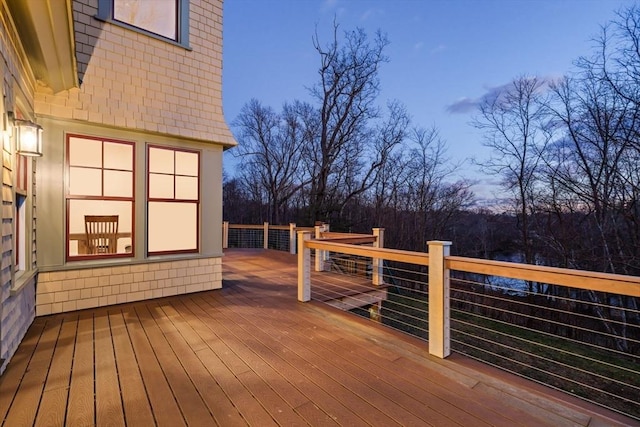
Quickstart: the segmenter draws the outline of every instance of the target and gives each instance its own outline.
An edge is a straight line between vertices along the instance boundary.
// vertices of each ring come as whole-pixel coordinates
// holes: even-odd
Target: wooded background
[[[525,262],[614,273],[640,275],[640,9],[635,5],[619,12],[615,20],[604,26],[590,56],[577,58],[573,71],[555,81],[525,74],[481,100],[472,124],[483,132],[482,143],[491,149],[492,157],[479,165],[486,174],[499,178],[501,189],[510,197],[490,208],[476,206],[471,180],[454,180],[454,172],[465,166],[451,162],[436,126],[427,129],[413,126],[409,114],[401,103],[393,100],[383,107],[379,106],[379,67],[390,59],[383,54],[389,40],[380,32],[370,36],[360,29],[343,31],[334,23],[333,39],[325,44],[315,36],[313,46],[319,57],[318,80],[309,88],[313,102],[290,101],[279,111],[252,98],[231,124],[240,145],[232,151],[239,163],[234,175],[224,175],[224,219],[233,223],[257,224],[261,223],[311,225],[318,221],[328,222],[335,231],[370,232],[372,227],[385,227],[385,246],[424,252],[427,240],[452,240],[454,254],[487,258],[516,254]]]

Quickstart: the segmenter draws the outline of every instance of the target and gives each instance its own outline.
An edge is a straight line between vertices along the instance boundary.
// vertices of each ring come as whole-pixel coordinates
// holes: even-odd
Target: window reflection
[[[162,36],[173,40],[177,40],[177,10],[178,0],[114,0],[114,19],[137,27]]]

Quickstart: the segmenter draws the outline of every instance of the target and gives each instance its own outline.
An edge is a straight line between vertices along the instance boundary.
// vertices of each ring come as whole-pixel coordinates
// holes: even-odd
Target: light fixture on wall
[[[39,125],[30,121],[16,119],[14,122],[14,127],[16,135],[16,149],[18,153],[24,156],[42,156],[42,138],[43,128]]]

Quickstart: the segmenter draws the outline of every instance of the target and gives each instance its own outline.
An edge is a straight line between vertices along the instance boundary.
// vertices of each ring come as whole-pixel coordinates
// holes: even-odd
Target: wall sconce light
[[[14,122],[16,137],[17,151],[20,155],[27,156],[42,156],[42,138],[43,128],[39,125],[30,121],[16,119]]]

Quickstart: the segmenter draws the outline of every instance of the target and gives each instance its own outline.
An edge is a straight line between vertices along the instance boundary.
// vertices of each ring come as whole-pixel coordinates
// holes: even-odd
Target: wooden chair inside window
[[[85,225],[86,239],[88,254],[112,254],[117,252],[118,215],[85,215]]]

